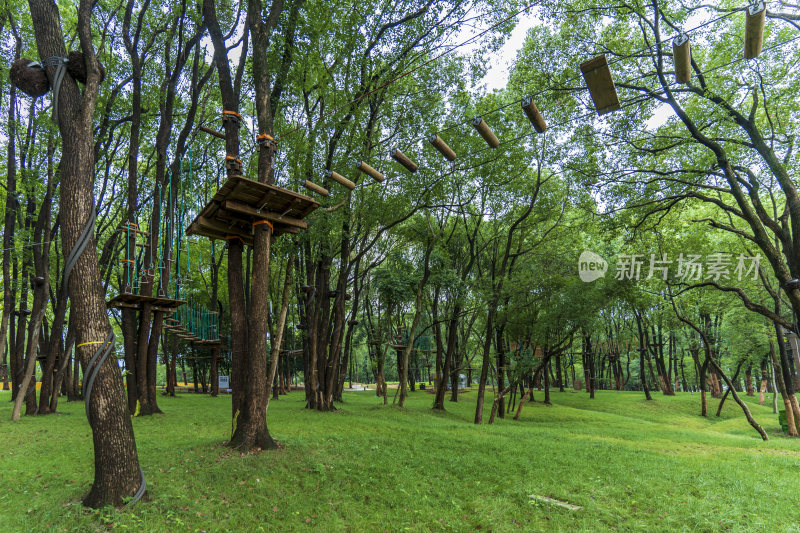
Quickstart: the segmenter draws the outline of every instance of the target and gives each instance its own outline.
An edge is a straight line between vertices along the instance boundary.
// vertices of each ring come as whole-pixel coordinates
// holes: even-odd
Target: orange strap
[[[119,261],[121,262],[119,263],[123,263],[128,262],[132,263],[135,261],[131,259],[123,259]]]
[[[241,160],[238,158],[234,156],[226,155],[226,160],[230,160],[237,161],[240,163],[241,163]]]
[[[233,111],[223,110],[222,112],[223,116],[232,116],[238,118],[236,119],[241,119],[242,115],[238,113]]]
[[[252,226],[258,226],[256,225],[267,224],[274,232],[274,227],[269,221],[265,220],[259,220],[253,223],[252,222]]]
[[[231,240],[237,239],[243,242],[243,240],[241,237],[234,235],[228,235],[230,236],[226,236],[225,239],[226,241]]]
[[[270,135],[265,133],[261,133],[256,136],[256,139],[259,144],[267,143],[265,142],[269,141],[273,141],[274,143],[274,138]]]

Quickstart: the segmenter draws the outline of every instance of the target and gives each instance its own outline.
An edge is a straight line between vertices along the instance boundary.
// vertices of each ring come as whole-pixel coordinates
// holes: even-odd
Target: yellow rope
[[[78,344],[76,348],[79,348],[86,345],[101,344],[107,343],[107,341],[90,341],[92,342],[87,342],[79,344]]]

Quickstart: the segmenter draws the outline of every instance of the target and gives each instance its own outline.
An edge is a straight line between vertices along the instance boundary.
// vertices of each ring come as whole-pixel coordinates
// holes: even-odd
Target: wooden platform
[[[246,245],[253,245],[253,223],[262,220],[270,221],[274,228],[274,237],[286,233],[298,233],[300,229],[307,229],[307,223],[302,219],[319,207],[320,203],[309,197],[283,188],[259,183],[241,176],[231,176],[186,229],[186,235],[200,235],[215,239],[225,239],[232,236],[240,237]]]
[[[180,306],[186,303],[185,300],[147,296],[129,293],[122,293],[107,302],[107,308],[127,308],[140,310],[143,303],[151,303],[153,311],[161,311],[169,313],[175,312]]]
[[[192,341],[202,346],[209,347],[217,347],[217,346],[221,347],[224,343],[220,340],[206,339],[199,339],[196,341]]]

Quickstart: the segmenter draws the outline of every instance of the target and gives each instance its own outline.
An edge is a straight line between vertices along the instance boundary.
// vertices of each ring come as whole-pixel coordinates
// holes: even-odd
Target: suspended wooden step
[[[522,98],[521,104],[522,108],[535,130],[539,133],[544,133],[547,128],[546,122],[535,104],[532,96],[527,96]]]
[[[226,139],[225,134],[203,126],[199,126],[198,129],[199,130],[216,137],[220,139],[225,140]]]
[[[403,350],[407,347],[406,345],[396,344],[389,344],[390,347],[396,350]]]
[[[323,196],[329,196],[329,191],[321,186],[314,183],[308,180],[304,180],[303,184],[306,188],[315,192]]]
[[[454,161],[457,157],[456,153],[437,135],[431,135],[428,140],[448,161]]]
[[[672,44],[674,65],[676,82],[681,83],[689,83],[691,76],[691,55],[689,39],[687,33],[681,33],[674,39]]]
[[[380,182],[384,181],[385,178],[383,174],[378,171],[363,161],[359,161],[359,162],[356,166],[357,169],[371,177],[377,181]]]
[[[609,113],[616,110],[620,109],[620,104],[616,89],[614,84],[605,54],[580,64],[580,68],[599,116]]]
[[[397,148],[395,148],[390,154],[392,158],[403,166],[412,173],[417,171],[418,165]]]
[[[345,178],[336,172],[331,170],[326,170],[326,178],[332,179],[352,191],[355,187],[355,183]]]
[[[760,1],[748,6],[746,10],[745,39],[744,55],[745,59],[751,59],[756,57],[761,53],[763,42],[763,31],[765,23],[766,7],[764,1]]]
[[[492,149],[497,148],[500,144],[499,140],[486,123],[481,117],[475,117],[472,122],[473,126]]]

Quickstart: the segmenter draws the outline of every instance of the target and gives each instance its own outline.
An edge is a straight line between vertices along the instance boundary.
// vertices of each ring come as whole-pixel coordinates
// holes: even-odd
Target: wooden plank
[[[544,133],[547,128],[546,122],[541,114],[532,97],[528,96],[523,98],[521,102],[523,110],[536,131],[539,133]]]
[[[766,8],[764,1],[760,1],[753,4],[749,5],[746,10],[745,38],[744,59],[751,59],[756,57],[761,53],[763,42],[763,31],[765,23]]]
[[[620,109],[620,103],[617,93],[605,55],[604,54],[581,64],[580,68],[599,116],[609,113],[616,110]]]
[[[326,177],[335,181],[347,188],[347,189],[352,190],[355,188],[355,183],[345,178],[336,172],[331,170],[326,170]]]
[[[476,117],[472,122],[473,127],[474,127],[485,141],[486,141],[490,148],[497,148],[500,144],[499,140],[496,136],[491,129],[481,117]]]
[[[672,44],[673,52],[673,58],[676,82],[681,83],[689,83],[691,76],[691,49],[688,34],[682,33],[674,39]]]
[[[294,217],[286,216],[282,216],[278,213],[267,211],[258,212],[257,209],[243,203],[232,200],[227,200],[224,205],[224,209],[245,215],[248,215],[261,220],[267,220],[281,224],[292,226],[302,229],[307,229],[308,225],[305,221]]]
[[[203,126],[199,126],[198,128],[199,130],[214,136],[220,139],[225,140],[226,140],[226,138],[224,134],[219,132]]]
[[[233,180],[237,183],[257,191],[262,191],[271,190],[277,193],[281,196],[300,200],[305,203],[313,204],[318,207],[319,203],[312,198],[297,192],[287,189],[271,185],[263,184],[246,178],[242,176],[232,176],[228,180]]]
[[[306,179],[303,183],[304,187],[305,187],[323,196],[329,196],[329,191],[323,187],[311,181]]]
[[[199,214],[195,221],[200,227],[222,234],[238,235],[250,238],[250,235],[238,230],[235,225],[227,225],[215,220],[210,219]]]
[[[107,302],[107,308],[127,308],[139,310],[141,306],[138,304],[129,303],[125,302],[116,302],[112,300],[112,301]]]
[[[211,230],[202,228],[195,223],[192,223],[186,231],[187,235],[199,235],[208,237],[214,240],[225,240],[230,236],[236,236],[240,237],[245,245],[252,246],[253,242],[251,237],[244,237],[243,235],[230,232],[226,234]]]

